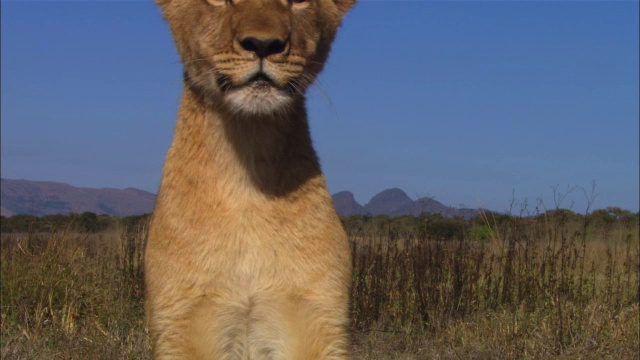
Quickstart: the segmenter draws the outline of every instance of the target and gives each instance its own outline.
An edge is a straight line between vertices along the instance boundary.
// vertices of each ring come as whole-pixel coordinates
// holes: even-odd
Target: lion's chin
[[[260,83],[245,86],[228,91],[225,95],[225,99],[231,110],[239,114],[256,115],[270,115],[280,113],[286,110],[293,101],[292,96],[285,91],[269,85]]]

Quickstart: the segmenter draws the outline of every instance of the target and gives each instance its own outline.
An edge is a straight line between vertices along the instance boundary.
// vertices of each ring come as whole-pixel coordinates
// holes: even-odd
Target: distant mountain
[[[340,192],[333,195],[333,200],[338,214],[342,216],[361,215],[381,215],[398,216],[407,215],[418,216],[424,213],[433,214],[439,214],[445,217],[457,217],[470,218],[478,215],[478,211],[473,209],[459,209],[447,206],[431,198],[420,198],[414,201],[403,191],[397,188],[391,188],[383,191],[375,195],[367,204],[363,206],[356,202],[352,193],[347,191]]]
[[[155,202],[156,196],[152,193],[132,188],[122,189],[103,188],[99,189],[91,188],[81,188],[62,183],[38,181],[0,179],[0,208],[2,216],[11,216],[16,214],[45,215],[90,212],[115,216],[121,216],[138,215],[152,212]]]
[[[404,191],[397,188],[391,188],[383,191],[374,196],[365,206],[366,213],[373,215],[395,215],[400,214],[404,215],[405,212],[412,207],[413,202]]]
[[[103,188],[99,189],[74,187],[65,183],[22,180],[1,179],[0,188],[0,212],[2,216],[11,216],[16,214],[45,215],[90,212],[115,216],[139,215],[152,212],[155,203],[156,195],[152,193],[132,188],[122,189]],[[424,213],[433,213],[448,217],[461,217],[468,218],[477,216],[478,211],[473,209],[459,209],[447,206],[431,198],[420,198],[414,201],[403,191],[397,188],[393,188],[382,191],[376,195],[364,206],[358,203],[351,192],[345,191],[337,193],[332,196],[334,204],[339,215],[343,216],[362,215],[383,215],[396,216],[407,215],[418,216]]]
[[[343,216],[361,215],[366,214],[365,208],[355,200],[354,196],[351,192],[347,191],[343,191],[335,194],[332,197],[334,205],[338,213]]]

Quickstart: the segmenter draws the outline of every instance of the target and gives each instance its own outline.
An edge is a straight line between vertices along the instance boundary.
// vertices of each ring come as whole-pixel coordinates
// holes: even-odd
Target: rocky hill
[[[356,202],[352,193],[347,191],[339,192],[333,196],[334,204],[339,215],[345,216],[358,215],[381,215],[398,216],[405,215],[418,216],[424,213],[435,214],[439,214],[446,217],[458,217],[469,218],[477,215],[479,211],[472,209],[459,209],[447,206],[431,198],[420,198],[414,201],[403,191],[397,188],[391,188],[383,191],[375,195],[367,204],[363,206]]]
[[[0,209],[2,216],[11,216],[17,214],[46,215],[90,212],[115,216],[139,215],[152,212],[155,203],[156,195],[152,193],[132,188],[123,189],[103,188],[82,188],[56,182],[21,180],[1,179]],[[351,192],[345,191],[334,194],[333,199],[338,214],[343,216],[360,215],[384,215],[395,216],[408,215],[417,216],[424,213],[433,213],[440,214],[446,217],[460,217],[469,218],[477,215],[477,210],[469,209],[458,209],[447,206],[431,198],[420,198],[414,201],[403,191],[397,188],[393,188],[382,191],[376,195],[364,206],[358,203]]]
[[[132,188],[122,189],[103,188],[99,189],[75,187],[64,183],[39,181],[0,179],[0,203],[2,216],[11,216],[15,214],[27,214],[40,216],[45,215],[91,212],[98,214],[105,214],[113,216],[122,216],[137,215],[152,212],[155,202],[156,194]]]
[[[337,211],[340,215],[345,216],[357,215],[366,214],[365,208],[355,200],[354,196],[351,192],[347,191],[343,191],[337,193],[332,196],[333,201]]]

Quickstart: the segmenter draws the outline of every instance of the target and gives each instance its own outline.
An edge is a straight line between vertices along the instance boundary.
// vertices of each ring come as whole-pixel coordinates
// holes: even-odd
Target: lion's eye
[[[310,1],[311,0],[289,0],[292,6],[296,8],[303,8],[308,6]]]
[[[221,6],[226,4],[230,0],[207,0],[208,3],[215,6]]]

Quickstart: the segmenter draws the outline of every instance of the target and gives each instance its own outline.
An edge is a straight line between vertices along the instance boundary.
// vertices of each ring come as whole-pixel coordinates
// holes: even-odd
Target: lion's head
[[[237,112],[252,114],[267,114],[281,111],[289,106],[294,100],[303,98],[305,91],[323,67],[342,16],[357,0],[157,0],[167,21],[170,25],[184,67],[187,84],[196,88]]]

